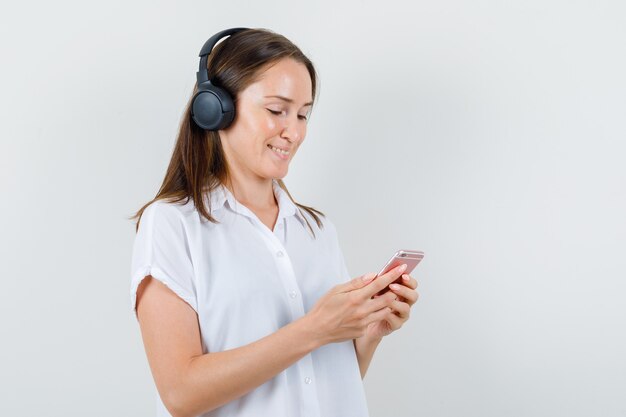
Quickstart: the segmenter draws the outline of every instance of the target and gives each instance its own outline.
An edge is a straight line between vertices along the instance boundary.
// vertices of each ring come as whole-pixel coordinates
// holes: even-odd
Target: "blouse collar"
[[[238,202],[228,188],[221,184],[210,193],[210,211],[214,212],[227,206],[231,210],[237,213],[253,219],[258,217],[252,211],[242,204]],[[299,207],[294,203],[286,192],[280,186],[277,180],[272,180],[273,191],[279,207],[279,212],[277,221],[295,215],[302,224],[306,226],[306,221]]]

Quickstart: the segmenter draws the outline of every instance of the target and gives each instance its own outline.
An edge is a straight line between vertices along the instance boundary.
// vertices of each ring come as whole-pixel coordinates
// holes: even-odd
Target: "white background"
[[[267,27],[291,38],[317,65],[322,84],[305,143],[285,180],[296,200],[325,211],[337,226],[350,271],[354,276],[378,269],[397,248],[424,249],[426,258],[416,271],[421,297],[408,324],[381,344],[365,382],[372,417],[433,416],[626,416],[626,144],[626,4],[622,1],[359,1],[293,1],[27,2],[0,5],[0,187],[1,285],[0,294],[0,416],[154,416],[155,392],[128,294],[133,225],[127,218],[155,194],[166,170],[182,110],[194,85],[200,47],[215,32],[232,26]]]

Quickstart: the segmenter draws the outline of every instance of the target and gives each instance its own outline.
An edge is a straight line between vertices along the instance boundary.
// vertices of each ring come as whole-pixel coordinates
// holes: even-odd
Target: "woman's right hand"
[[[364,335],[369,324],[383,319],[391,310],[391,306],[396,297],[394,293],[390,291],[374,299],[375,295],[399,278],[406,269],[406,265],[401,265],[378,277],[373,272],[334,287],[318,300],[313,307],[303,318],[308,321],[307,326],[309,331],[312,331],[319,345],[359,338]]]

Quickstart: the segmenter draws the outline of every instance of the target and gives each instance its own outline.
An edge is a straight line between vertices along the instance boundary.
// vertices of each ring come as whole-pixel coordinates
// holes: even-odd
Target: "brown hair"
[[[210,199],[202,198],[229,180],[229,171],[219,135],[217,131],[206,131],[198,126],[191,118],[191,104],[197,90],[196,85],[184,112],[174,150],[163,182],[155,197],[143,206],[131,219],[136,219],[136,230],[138,230],[142,214],[149,205],[158,200],[164,200],[175,203],[192,199],[198,212],[209,221],[218,223],[211,215]],[[312,97],[315,98],[317,77],[313,64],[296,45],[283,36],[264,29],[247,29],[230,36],[215,47],[209,56],[207,66],[212,83],[226,90],[236,102],[239,93],[254,82],[262,69],[284,58],[290,58],[306,66],[312,80]],[[277,182],[298,208],[309,213],[319,227],[324,227],[318,215],[325,215],[316,209],[295,202],[281,179]],[[304,215],[310,231],[314,234],[313,229]]]

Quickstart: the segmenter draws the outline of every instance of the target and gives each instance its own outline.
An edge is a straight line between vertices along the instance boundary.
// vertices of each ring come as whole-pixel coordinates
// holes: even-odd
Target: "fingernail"
[[[374,279],[376,275],[375,273],[369,273],[364,275],[363,274],[362,280],[366,282]]]
[[[404,274],[402,277],[404,281],[408,281],[410,280],[410,276],[408,274]]]
[[[407,266],[406,264],[402,264],[399,268],[399,272],[404,272],[406,270]]]
[[[400,285],[393,283],[389,285],[390,288],[394,290],[400,290]]]

